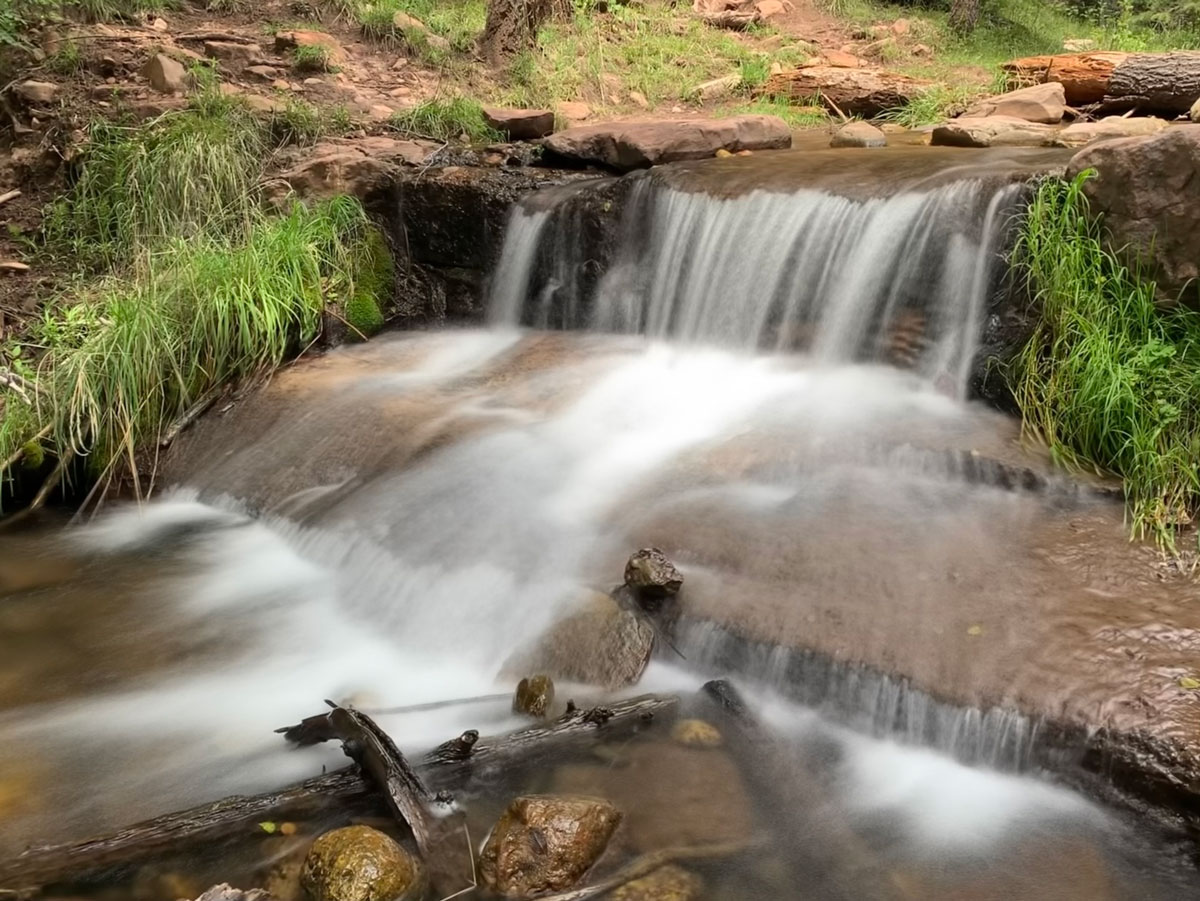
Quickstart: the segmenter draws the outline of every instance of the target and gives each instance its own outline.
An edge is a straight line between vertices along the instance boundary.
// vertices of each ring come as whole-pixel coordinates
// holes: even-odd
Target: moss
[[[42,468],[45,462],[45,452],[43,446],[39,440],[30,440],[22,446],[23,455],[22,464],[26,469],[33,470],[38,470]]]
[[[345,305],[343,312],[346,322],[363,335],[368,337],[378,332],[384,324],[383,305],[390,294],[393,281],[394,266],[388,246],[381,232],[374,228],[368,228],[358,246],[356,253],[355,291]]]

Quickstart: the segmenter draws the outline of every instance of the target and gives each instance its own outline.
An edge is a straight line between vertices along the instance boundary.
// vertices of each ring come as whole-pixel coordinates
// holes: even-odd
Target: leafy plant
[[[1088,214],[1083,186],[1089,172],[1068,183],[1053,179],[1040,184],[1024,222],[1014,256],[1041,308],[1040,322],[1013,368],[1012,382],[1026,431],[1044,439],[1057,459],[1070,466],[1094,466],[1122,476],[1134,534],[1152,533],[1165,545],[1173,547],[1176,530],[1200,510],[1200,314],[1182,307],[1160,312],[1155,303],[1155,285],[1136,269],[1127,268],[1105,245],[1100,227]]]

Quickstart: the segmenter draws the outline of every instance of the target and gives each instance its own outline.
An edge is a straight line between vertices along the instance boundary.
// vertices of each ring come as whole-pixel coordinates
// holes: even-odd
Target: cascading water
[[[1102,716],[1112,728],[1141,727],[1128,695],[1151,696],[1145,674],[1170,667],[1168,651],[1137,638],[1184,595],[1147,574],[1110,509],[1019,446],[1012,421],[961,399],[1021,188],[1011,177],[908,180],[884,197],[845,196],[821,184],[712,195],[687,188],[695,166],[679,174],[635,176],[614,247],[584,249],[570,217],[580,189],[537,197],[516,211],[493,285],[492,329],[387,336],[298,366],[183,437],[165,477],[184,487],[142,509],[110,513],[86,528],[0,546],[0,730],[0,858],[30,841],[82,836],[205,799],[268,788],[337,764],[336,750],[283,751],[272,729],[316,712],[326,696],[376,709],[506,692],[523,649],[567,615],[599,609],[633,548],[657,544],[684,569],[681,621],[639,684],[623,691],[689,690],[714,674],[733,677],[781,751],[762,772],[731,776],[726,752],[680,749],[661,731],[604,745],[602,759],[542,761],[497,786],[484,777],[463,800],[480,836],[505,798],[529,789],[613,792],[630,806],[624,851],[648,851],[741,818],[772,840],[760,854],[704,871],[717,898],[1073,899],[1196,898],[1200,882],[1150,827],[1042,778],[1041,714],[1058,730]],[[517,723],[505,701],[378,716],[407,752],[416,753],[469,727],[494,734]],[[1122,631],[1111,631],[1105,593],[1131,585]],[[6,808],[6,777],[24,786],[23,804]],[[590,689],[560,683],[560,701]]]

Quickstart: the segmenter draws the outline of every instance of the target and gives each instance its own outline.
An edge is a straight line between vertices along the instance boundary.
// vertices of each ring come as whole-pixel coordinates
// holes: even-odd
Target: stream
[[[522,725],[506,697],[524,672],[521,655],[578,612],[601,609],[637,547],[659,546],[685,573],[677,627],[636,685],[603,689],[558,679],[559,702],[679,691],[687,715],[719,721],[696,692],[709,678],[730,678],[771,735],[770,766],[731,738],[718,750],[679,743],[667,723],[479,777],[460,797],[476,847],[509,799],[520,792],[573,791],[607,796],[625,812],[616,853],[631,855],[682,844],[766,838],[760,853],[693,865],[713,901],[761,899],[1200,899],[1193,843],[1178,823],[1123,803],[1083,769],[1084,739],[1094,723],[1173,738],[1200,735],[1197,712],[1177,681],[1200,626],[1192,582],[1164,570],[1154,550],[1129,543],[1110,485],[1068,477],[1020,439],[1017,422],[969,396],[973,369],[1021,199],[1022,171],[916,175],[869,199],[814,183],[723,193],[705,188],[720,172],[690,163],[634,186],[615,256],[598,276],[555,204],[579,188],[536,195],[513,213],[486,327],[389,334],[300,363],[196,424],[171,451],[149,504],[110,507],[78,527],[49,516],[0,540],[0,859],[33,844],[82,839],[193,804],[278,787],[346,763],[336,746],[290,750],[273,730],[320,711],[325,697],[373,711],[468,698],[474,703],[375,716],[408,755],[418,755],[469,728],[493,735]],[[175,901],[221,880],[294,892],[284,873],[308,838],[351,814],[329,808],[284,837],[273,829],[71,889],[72,897]]]

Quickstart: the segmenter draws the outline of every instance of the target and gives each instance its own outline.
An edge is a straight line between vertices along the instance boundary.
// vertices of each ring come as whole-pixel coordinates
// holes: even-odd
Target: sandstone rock
[[[376,121],[387,121],[395,114],[393,108],[384,104],[372,104],[367,111],[369,116]]]
[[[870,117],[904,105],[929,88],[930,82],[876,67],[842,68],[825,65],[806,65],[773,72],[761,90],[764,95],[786,98],[798,105],[807,103],[810,98],[821,96],[827,105],[834,106],[844,114]]]
[[[496,824],[480,853],[479,874],[484,885],[501,896],[521,898],[551,891],[560,891],[575,885],[603,853],[621,818],[621,812],[605,799],[579,796],[542,796],[533,795],[515,799]]]
[[[629,99],[637,106],[643,109],[650,109],[650,104],[645,95],[637,91],[629,91]]]
[[[278,70],[273,67],[266,65],[248,66],[244,71],[245,74],[259,79],[263,81],[270,82],[274,80],[278,74]]]
[[[153,55],[142,69],[142,73],[149,81],[152,89],[160,93],[181,93],[187,90],[189,79],[183,64],[162,53]]]
[[[546,147],[560,157],[580,162],[598,163],[620,171],[627,171],[673,161],[708,158],[720,147],[731,151],[786,148],[791,146],[791,133],[785,122],[773,116],[749,115],[722,119],[689,119],[618,122],[572,128],[547,138]]]
[[[974,105],[962,115],[966,118],[981,118],[993,116],[1005,116],[1039,123],[1056,124],[1061,121],[1066,109],[1065,91],[1063,85],[1058,83],[1046,83],[1026,87],[984,100]]]
[[[41,105],[54,103],[61,89],[59,85],[51,82],[29,80],[16,85],[13,90],[22,100],[29,104],[37,104]]]
[[[532,109],[505,109],[486,106],[483,110],[484,117],[489,125],[499,131],[511,140],[535,140],[553,133],[555,121],[554,112],[550,110]]]
[[[753,809],[738,767],[724,751],[686,747],[671,741],[648,741],[631,743],[620,750],[618,759],[608,764],[572,764],[560,767],[555,776],[555,791],[599,795],[607,798],[625,813],[619,840],[633,853],[648,853],[662,848],[735,842],[749,839],[755,830]]]
[[[1189,113],[1189,117],[1192,122],[1200,123],[1200,98],[1198,98],[1196,102],[1191,106]]]
[[[157,32],[164,33],[169,30],[169,26],[165,19],[157,16],[151,23],[150,27]]]
[[[672,727],[671,732],[672,739],[682,745],[695,748],[717,748],[722,744],[722,736],[717,728],[704,720],[694,719],[685,719],[677,721]]]
[[[258,889],[247,891],[236,889],[226,883],[212,887],[196,898],[195,901],[273,901],[273,897],[268,892]]]
[[[300,882],[312,901],[402,901],[419,897],[424,888],[419,862],[388,835],[366,826],[350,826],[323,834],[314,841],[304,861]]]
[[[754,6],[758,22],[770,22],[774,19],[780,18],[793,8],[793,4],[787,0],[757,0]]]
[[[845,148],[849,147],[866,148],[884,147],[887,143],[886,135],[882,130],[864,121],[856,120],[847,123],[837,130],[831,139],[830,146],[836,148]]]
[[[991,116],[982,118],[960,118],[934,128],[931,137],[931,144],[937,146],[978,147],[1007,146],[1043,146],[1054,136],[1053,126],[1005,116]]]
[[[341,65],[346,62],[348,54],[333,35],[317,31],[297,30],[276,33],[275,50],[281,52],[286,52],[300,46],[320,46],[326,49],[329,64]]]
[[[623,609],[608,595],[596,592],[578,609],[552,625],[529,647],[516,652],[504,665],[504,673],[541,672],[560,680],[580,682],[610,688],[616,688],[636,683],[650,659],[654,637],[653,629],[632,612]]]
[[[852,53],[840,50],[824,50],[821,55],[827,65],[836,68],[857,68],[861,66],[861,60]]]
[[[558,117],[569,123],[573,123],[587,120],[591,117],[592,111],[589,105],[583,102],[569,101],[556,103],[555,111]]]
[[[205,56],[225,62],[246,63],[254,59],[261,57],[263,52],[261,46],[257,44],[248,44],[229,41],[205,41],[203,45]]]
[[[683,576],[662,551],[656,548],[644,548],[634,553],[627,562],[624,572],[625,585],[632,590],[639,599],[650,598],[661,598],[677,594],[683,584]]]
[[[911,24],[909,20],[904,18],[899,18],[892,23],[891,32],[897,36],[906,36],[911,30]]]
[[[1185,300],[1196,307],[1200,294],[1194,281],[1200,274],[1200,229],[1196,228],[1196,212],[1200,207],[1200,124],[1175,125],[1154,135],[1101,141],[1078,151],[1067,167],[1068,178],[1088,169],[1095,169],[1097,175],[1085,182],[1084,190],[1093,212],[1103,215],[1105,225],[1112,235],[1114,248],[1146,260],[1164,298],[1174,299],[1186,290]]]
[[[610,896],[613,901],[700,901],[704,886],[703,880],[697,875],[675,865],[668,865],[654,871],[646,876],[632,881],[616,889]]]
[[[696,88],[696,92],[702,102],[712,102],[730,96],[742,83],[742,77],[740,73],[733,73],[702,83]]]
[[[1052,142],[1055,146],[1072,147],[1082,146],[1097,140],[1120,137],[1140,136],[1154,134],[1167,127],[1169,123],[1156,117],[1131,117],[1111,116],[1092,122],[1079,122],[1066,127],[1055,135]]]
[[[554,701],[555,691],[553,680],[549,676],[542,674],[523,678],[518,685],[514,695],[512,708],[514,712],[522,713],[532,716],[541,718],[547,715]]]
[[[280,201],[292,191],[303,197],[326,198],[346,193],[361,197],[382,186],[405,165],[421,165],[441,146],[429,141],[405,140],[384,136],[372,136],[355,140],[329,139],[311,147],[284,153],[280,161],[282,168],[269,193],[271,200]],[[280,103],[267,98],[257,98],[265,105],[278,110]]]
[[[421,20],[402,11],[397,11],[393,16],[393,26],[402,31],[415,30],[422,32],[428,32],[428,26]]]

